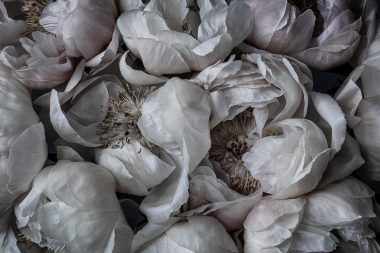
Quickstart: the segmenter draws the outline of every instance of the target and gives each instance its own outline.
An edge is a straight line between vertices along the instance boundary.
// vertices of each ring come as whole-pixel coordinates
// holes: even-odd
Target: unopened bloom
[[[265,1],[255,0],[246,0],[245,2],[250,5],[252,10],[254,19],[252,31],[247,41],[255,47],[275,53],[290,55],[304,62],[309,66],[316,69],[321,70],[327,69],[341,65],[347,62],[352,56],[360,41],[361,17],[356,18],[354,14],[349,8],[349,4],[347,0],[330,1],[298,1],[276,0]]]
[[[103,50],[101,49],[111,41],[116,22],[115,18],[116,14],[116,8],[114,0],[102,1],[104,0],[59,0],[48,4],[43,11],[40,19],[40,23],[45,30],[54,34],[63,40],[66,50],[68,56],[77,57],[82,56],[89,60]]]
[[[19,81],[29,88],[34,89],[49,89],[57,86],[63,83],[69,79],[74,69],[74,67],[70,59],[67,57],[65,47],[61,40],[51,35],[45,34],[41,32],[35,32],[32,34],[33,40],[25,37],[20,39],[23,49],[10,46],[3,49],[0,56],[3,62],[13,69],[13,72]]]
[[[42,247],[47,247],[55,251],[99,253],[128,251],[131,245],[132,233],[131,229],[126,222],[115,193],[116,185],[114,178],[107,170],[97,165],[87,162],[74,162],[66,160],[61,160],[55,165],[46,168],[38,174],[33,183],[32,189],[27,196],[20,201],[15,208],[15,212],[19,229],[27,238]]]

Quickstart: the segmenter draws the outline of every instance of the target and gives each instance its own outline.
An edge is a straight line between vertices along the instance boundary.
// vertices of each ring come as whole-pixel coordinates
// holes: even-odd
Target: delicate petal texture
[[[173,78],[160,88],[152,93],[147,99],[142,107],[142,115],[138,122],[139,128],[144,136],[151,142],[165,149],[170,153],[179,153],[182,160],[183,166],[186,170],[191,172],[207,154],[211,144],[209,129],[209,117],[211,111],[206,92],[192,83],[178,78]]]
[[[360,31],[362,23],[361,19],[362,15],[368,17],[370,11],[363,13],[364,4],[359,8],[358,19],[355,20],[353,12],[349,8],[348,1],[344,0],[326,1],[314,1],[311,7],[302,2],[303,8],[300,12],[299,6],[294,6],[286,0],[271,0],[267,1],[255,0],[244,0],[251,8],[254,17],[252,31],[248,38],[248,42],[255,47],[266,50],[270,52],[289,55],[295,57],[314,69],[323,70],[335,67],[346,63],[353,55],[360,41]]]
[[[232,231],[241,228],[244,221],[254,205],[261,199],[262,191],[258,190],[254,193],[248,196],[242,195],[230,189],[226,183],[216,177],[216,176],[210,167],[202,166],[196,169],[192,174],[189,182],[190,186],[189,192],[190,194],[188,205],[189,211],[180,215],[184,216],[188,216],[196,214],[199,215],[209,215],[218,219],[228,230]]]
[[[176,253],[180,252],[193,253],[209,253],[213,252],[230,253],[237,253],[238,251],[232,239],[221,224],[215,218],[204,216],[195,216],[187,218],[185,221],[180,221],[172,226],[152,240],[141,246],[135,253],[142,253],[154,252],[161,253]]]
[[[115,193],[116,185],[113,176],[104,168],[88,162],[72,162],[63,160],[53,166],[45,168],[34,180],[32,189],[26,197],[16,206],[15,211],[18,225],[25,236],[42,247],[47,246],[57,252],[89,252],[112,253],[128,251],[132,238],[132,232],[125,220]]]
[[[9,69],[0,63],[0,65],[0,104],[0,116],[7,120],[1,120],[0,129],[0,150],[1,154],[7,154],[9,151],[12,144],[24,130],[34,124],[39,123],[38,115],[34,112],[29,92],[24,86],[13,77]]]
[[[135,85],[152,85],[164,83],[169,79],[165,77],[163,77],[151,75],[141,70],[137,70],[133,69],[133,63],[134,63],[130,56],[132,52],[128,51],[123,54],[123,55],[120,59],[119,65],[120,71],[125,80],[129,83]]]
[[[149,193],[144,199],[140,206],[140,209],[143,214],[145,214],[149,222],[156,223],[163,223],[167,221],[172,214],[178,213],[182,205],[185,204],[188,199],[189,195],[188,190],[188,172],[185,167],[184,168],[180,161],[176,161],[172,160],[173,164],[176,168],[162,183],[152,189]],[[165,160],[170,160],[170,158],[166,158]]]
[[[89,67],[95,67],[101,64],[105,64],[110,62],[116,57],[118,49],[119,49],[119,39],[120,35],[118,30],[115,26],[114,32],[113,30],[112,38],[110,42],[105,50],[98,54],[88,61],[87,60],[86,66]]]
[[[305,117],[307,109],[308,101],[307,89],[312,89],[311,72],[301,63],[289,60],[280,56],[268,54],[250,54],[242,56],[242,60],[233,60],[233,58],[226,62],[218,63],[207,68],[195,76],[192,80],[209,92],[213,110],[211,122],[212,127],[216,125],[221,121],[231,119],[239,113],[249,107],[252,107],[258,110],[264,108],[270,112],[268,121],[277,121],[295,116],[296,117]],[[285,100],[285,106],[275,106],[283,99]],[[266,125],[266,119],[261,125]]]
[[[319,187],[320,188],[325,186],[336,181],[341,180],[352,174],[353,172],[365,163],[365,161],[361,155],[360,150],[359,143],[353,138],[348,134],[346,134],[345,141],[342,146],[342,148],[334,157],[329,163]]]
[[[135,195],[147,195],[149,189],[159,184],[172,173],[174,167],[160,159],[160,158],[136,141],[132,141],[131,143],[124,144],[122,147],[117,149],[113,148],[100,149],[95,152],[95,159],[96,163],[110,170],[116,179],[118,192],[127,193]]]
[[[15,20],[9,17],[5,6],[3,2],[1,0],[0,2],[0,35],[1,33],[0,40],[0,50],[4,47],[11,44],[16,43],[18,39],[22,36],[22,33],[24,33],[26,29],[26,22],[21,20]]]
[[[17,49],[12,46],[4,48],[0,57],[4,59],[13,70],[13,72],[19,81],[29,88],[34,89],[49,89],[57,86],[68,80],[74,70],[74,67],[71,61],[66,55],[65,48],[63,42],[51,35],[45,34],[41,32],[35,32],[32,34],[34,41],[27,38],[21,38],[20,42],[26,53],[22,52],[21,49]],[[12,58],[15,59],[11,61]]]
[[[361,34],[360,42],[353,57],[351,58],[350,63],[351,65],[355,66],[355,67],[359,65],[368,57],[369,49],[370,44],[374,41],[376,35],[377,21],[376,23],[377,5],[378,1],[372,0],[356,0],[352,1],[352,4],[355,4],[356,9],[362,9],[362,23]]]
[[[340,182],[331,184],[323,189],[313,192],[307,196],[307,202],[301,224],[301,230],[306,228],[320,234],[317,230],[329,232],[334,229],[338,232],[339,236],[345,241],[351,241],[357,243],[361,249],[361,252],[377,252],[373,251],[363,250],[370,248],[373,243],[371,240],[375,235],[373,231],[369,228],[370,219],[375,216],[371,199],[374,194],[372,190],[368,188],[365,184],[354,178],[350,177]],[[321,249],[318,244],[311,244],[306,241],[295,244],[297,248],[302,246],[309,249],[304,252],[315,252]],[[330,242],[323,247],[334,247],[333,243],[331,239],[335,240],[333,236],[324,233],[325,240],[330,237]],[[301,234],[305,233],[301,231]]]
[[[261,200],[252,210],[249,214],[244,224],[245,231],[244,236],[245,243],[243,252],[250,253],[288,252],[289,247],[292,240],[293,233],[299,224],[301,219],[305,203],[305,198],[301,198],[284,200],[275,200],[268,198]]]
[[[120,89],[120,82],[115,76],[100,76],[87,80],[79,85],[73,95],[73,100],[83,89],[90,87],[90,89],[86,90],[75,102],[67,112],[64,112],[61,107],[57,91],[53,89],[50,99],[50,120],[55,130],[61,138],[71,143],[74,143],[89,147],[96,147],[101,145],[101,144],[98,134],[98,124],[102,122],[107,112],[107,111],[103,109],[108,107],[108,98],[115,95],[115,90]]]
[[[39,119],[33,109],[31,99],[27,90],[16,80],[12,76],[9,69],[0,64],[0,114],[3,119],[0,123],[0,131],[1,135],[0,140],[0,185],[2,186],[0,192],[0,217],[5,211],[21,193],[27,191],[33,178],[41,169],[47,157],[47,149],[45,140],[44,129],[41,123],[38,124]]]
[[[250,31],[251,26],[252,15],[243,2],[239,1],[232,1],[229,6],[224,3],[220,3],[214,6],[214,8],[205,10],[206,6],[200,3],[201,23],[195,27],[191,27],[197,23],[190,17],[196,14],[186,6],[186,1],[174,1],[170,5],[161,0],[153,0],[146,6],[144,10],[136,9],[132,9],[122,14],[117,21],[118,27],[128,48],[143,62],[146,71],[150,74],[159,76],[165,74],[176,74],[189,72],[195,70],[199,71],[212,64],[227,57],[231,50],[245,39]]]
[[[68,56],[78,57],[82,56],[89,60],[103,50],[101,49],[111,41],[116,21],[115,22],[116,7],[113,0],[109,0],[105,1],[101,0],[59,0],[51,3],[46,7],[42,13],[40,20],[40,24],[48,31],[55,34],[63,39]]]
[[[328,148],[326,139],[321,130],[312,122],[308,120],[298,119],[289,119],[274,124],[265,130],[268,131],[280,132],[277,135],[265,137],[256,141],[249,152],[245,153],[243,157],[246,167],[250,172],[253,177],[259,180],[264,192],[272,194],[274,198],[283,199],[295,197],[305,194],[311,191],[318,185],[327,166],[332,156],[332,150]]]
[[[333,252],[336,248],[338,241],[338,239],[326,229],[310,226],[301,223],[297,229],[294,233],[292,242],[290,248],[291,252],[295,251],[296,252]]]
[[[379,77],[379,71],[380,55],[379,44],[380,38],[378,33],[374,41],[369,48],[368,58],[351,73],[336,94],[335,98],[342,108],[348,120],[349,125],[353,130],[355,136],[359,143],[363,157],[366,162],[357,172],[362,180],[363,180],[378,192],[380,190],[378,182],[380,181],[380,161],[379,157],[380,147],[380,140],[377,132],[380,126],[380,91],[378,83]]]
[[[319,126],[323,131],[329,143],[329,147],[333,149],[335,153],[340,151],[342,145],[345,139],[346,131],[346,121],[345,116],[342,110],[334,99],[328,95],[316,92],[310,92],[311,100],[313,104],[313,108],[307,112],[311,114],[309,118]]]

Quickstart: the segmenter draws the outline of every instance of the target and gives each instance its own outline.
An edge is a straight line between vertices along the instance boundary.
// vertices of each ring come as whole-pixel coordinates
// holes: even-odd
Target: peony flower
[[[302,198],[283,200],[275,200],[268,198],[262,200],[252,209],[244,223],[245,230],[244,235],[245,244],[244,247],[244,252],[248,253],[265,252],[288,252],[292,239],[293,233],[298,226],[301,220],[305,204],[306,203],[305,198],[301,197]]]
[[[168,222],[161,224],[149,224],[147,225],[135,235],[132,246],[132,252],[141,253],[151,252],[164,253],[190,252],[197,253],[209,253],[213,252],[230,253],[237,253],[238,250],[232,239],[228,234],[223,226],[215,219],[211,217],[194,216],[182,220],[177,218],[171,218]]]
[[[0,42],[0,49],[4,48],[6,46],[17,42],[18,38],[20,38],[25,31],[26,29],[26,24],[24,21],[20,20],[15,20],[9,17],[7,11],[6,7],[2,1],[0,1],[0,35],[1,33]]]
[[[4,48],[0,56],[3,62],[13,69],[13,72],[17,79],[27,87],[33,89],[50,89],[63,83],[69,79],[74,69],[74,67],[71,61],[66,55],[65,47],[62,41],[50,35],[45,34],[41,32],[35,32],[32,34],[34,41],[27,38],[21,38],[20,41],[24,50],[11,46]]]
[[[12,206],[14,202],[20,195],[28,190],[33,179],[42,168],[47,157],[47,148],[45,140],[44,128],[33,109],[30,95],[25,87],[12,76],[10,70],[0,63],[0,114],[3,119],[0,123],[0,130],[1,134],[0,141],[0,186],[0,250],[10,246],[15,240],[12,229],[8,229],[8,225],[12,211]]]
[[[74,162],[66,160],[61,160],[55,165],[47,167],[35,178],[32,189],[29,193],[15,208],[18,227],[25,237],[42,247],[46,247],[57,252],[122,252],[129,251],[132,238],[132,231],[126,222],[115,193],[116,185],[114,178],[107,170],[97,165],[87,162]]]
[[[165,221],[171,213],[176,212],[188,198],[187,187],[187,176],[197,165],[207,153],[210,144],[209,129],[209,121],[210,109],[206,94],[203,90],[191,83],[177,78],[171,80],[165,85],[155,91],[148,87],[123,87],[116,77],[108,75],[90,79],[76,86],[72,105],[66,110],[62,110],[57,92],[53,90],[50,102],[50,119],[53,127],[60,137],[66,141],[88,147],[99,147],[95,153],[95,161],[110,170],[116,178],[118,191],[136,195],[147,195],[140,208],[149,220]]]
[[[312,89],[312,79],[310,70],[303,64],[297,60],[289,59],[277,55],[267,54],[248,54],[241,56],[242,60],[233,60],[233,56],[229,61],[215,64],[205,69],[194,77],[192,80],[203,88],[209,93],[213,111],[212,113],[211,126],[213,127],[222,121],[231,119],[241,112],[250,107],[254,108],[253,111],[258,128],[257,131],[261,135],[262,128],[266,125],[267,121],[273,122],[292,117],[298,117],[305,118],[308,104],[308,98],[307,91]]]
[[[289,119],[276,123],[265,129],[264,137],[256,141],[247,153],[243,154],[244,165],[253,177],[260,181],[260,184],[264,192],[272,194],[272,197],[279,199],[293,198],[310,192],[318,185],[327,166],[332,157],[332,151],[329,147],[323,132],[312,122],[308,120],[298,119]]]
[[[375,194],[365,184],[356,179],[350,177],[342,181],[330,185],[320,190],[314,192],[308,195],[303,217],[300,225],[294,235],[294,239],[290,248],[302,252],[329,252],[335,249],[339,241],[346,242],[350,241],[356,243],[360,248],[360,252],[376,252],[368,250],[371,247],[378,245],[375,240],[371,239],[375,237],[374,233],[369,227],[370,219],[375,216],[371,197]],[[335,230],[335,236],[330,231]]]
[[[167,74],[177,74],[189,72],[194,70],[199,71],[212,64],[227,57],[233,48],[243,41],[249,33],[252,18],[247,5],[240,1],[232,1],[228,6],[224,0],[216,3],[206,0],[198,1],[200,12],[193,12],[193,6],[185,1],[176,1],[170,4],[161,0],[153,0],[143,9],[134,9],[127,11],[120,16],[117,22],[118,27],[128,48],[141,60],[147,73],[151,78]],[[131,71],[131,67],[124,63],[122,64]],[[129,75],[124,75],[129,83]]]
[[[60,0],[49,3],[43,11],[40,19],[40,23],[44,29],[62,39],[66,49],[66,54],[71,57],[78,57],[82,56],[89,60],[102,51],[103,47],[107,45],[111,41],[115,27],[116,19],[116,6],[113,0],[106,1],[98,0],[94,1],[86,0],[76,1],[78,0]]]
[[[379,49],[378,44],[380,40],[378,32],[375,40],[368,49],[368,58],[351,73],[336,94],[335,98],[342,108],[346,116],[349,125],[353,130],[353,132],[360,145],[362,154],[366,162],[357,172],[362,180],[363,180],[378,192],[380,190],[377,182],[380,181],[380,160],[378,154],[380,150],[379,139],[377,132],[380,126],[380,105],[379,101],[380,91],[378,88],[378,78],[380,59]]]
[[[323,70],[335,67],[346,63],[353,55],[360,41],[361,17],[355,18],[354,14],[349,8],[349,4],[347,0],[329,1],[302,1],[272,0],[268,1],[252,0],[244,0],[251,8],[254,18],[252,31],[247,40],[252,46],[275,53],[290,55],[302,61],[314,69]]]

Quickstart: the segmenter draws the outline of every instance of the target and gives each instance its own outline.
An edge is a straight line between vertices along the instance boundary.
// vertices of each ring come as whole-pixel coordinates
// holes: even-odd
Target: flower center
[[[313,37],[317,37],[318,36],[323,32],[324,20],[323,16],[321,15],[315,0],[286,0],[292,5],[298,7],[298,9],[302,12],[307,11],[305,10],[311,9],[313,12],[316,18],[315,23],[313,34]]]
[[[211,132],[211,137],[212,143],[209,155],[211,161],[218,163],[223,171],[226,172],[230,180],[230,188],[244,195],[249,195],[255,192],[260,186],[259,181],[251,176],[250,172],[246,169],[242,160],[242,155],[249,150],[250,146],[246,141],[248,136],[256,126],[252,115],[252,111],[249,109],[237,115],[234,119],[222,123],[215,127]]]
[[[30,35],[32,32],[39,31],[46,33],[49,33],[40,25],[39,20],[41,15],[45,7],[49,4],[53,2],[53,0],[24,0],[24,3],[22,7],[22,11],[24,14],[26,18],[27,28],[26,35]]]
[[[148,87],[143,86],[131,89],[128,85],[126,90],[121,92],[117,96],[109,98],[108,110],[105,119],[99,124],[99,131],[100,139],[104,147],[120,148],[126,143],[128,143],[133,140],[137,141],[142,145],[150,149],[154,149],[154,145],[144,138],[139,129],[137,123],[141,115],[141,108],[147,97],[151,94],[155,87]]]

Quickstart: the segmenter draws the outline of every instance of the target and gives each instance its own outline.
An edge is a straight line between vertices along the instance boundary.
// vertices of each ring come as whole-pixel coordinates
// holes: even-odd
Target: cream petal
[[[305,198],[301,198],[284,200],[274,200],[267,198],[262,200],[252,209],[244,223],[245,230],[244,235],[245,244],[244,247],[244,252],[250,253],[257,252],[287,252],[289,248],[293,233],[296,229],[301,219],[305,203]]]
[[[121,149],[105,148],[107,149],[100,149],[95,152],[95,159],[96,163],[110,170],[116,179],[118,192],[126,193],[134,195],[147,195],[149,189],[158,185],[164,181],[172,172],[175,168],[169,164],[163,161],[146,148],[134,140],[133,142],[125,144]]]

